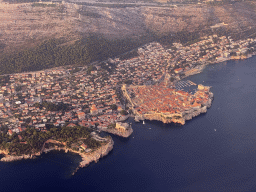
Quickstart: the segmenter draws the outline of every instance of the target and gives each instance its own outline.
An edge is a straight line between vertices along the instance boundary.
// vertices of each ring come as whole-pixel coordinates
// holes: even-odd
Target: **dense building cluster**
[[[149,111],[159,111],[171,113],[181,113],[188,107],[196,107],[204,103],[208,96],[204,92],[200,91],[193,95],[187,92],[175,90],[175,82],[184,77],[201,71],[204,66],[209,63],[219,62],[231,59],[239,59],[248,57],[254,53],[254,47],[256,43],[256,39],[248,39],[235,42],[229,37],[219,37],[215,35],[204,38],[200,41],[193,44],[184,46],[179,43],[174,43],[172,47],[166,48],[156,42],[151,43],[138,48],[138,56],[134,58],[123,60],[116,58],[101,62],[95,63],[90,66],[82,67],[63,67],[34,72],[14,74],[6,76],[2,76],[0,80],[1,85],[0,92],[0,127],[8,129],[10,134],[24,130],[27,126],[34,127],[39,130],[46,131],[47,125],[62,126],[73,126],[78,125],[92,127],[105,128],[114,123],[121,117],[120,113],[125,107],[124,99],[122,98],[121,85],[126,84],[136,87],[131,90],[136,97],[133,101],[135,105],[141,107],[137,110],[140,114]],[[146,88],[145,85],[151,85]],[[167,84],[172,86],[166,87]]]
[[[208,88],[203,88],[202,90],[198,91],[194,94],[179,90],[180,91],[161,85],[154,85],[152,86],[139,86],[129,87],[130,95],[134,95],[132,100],[135,107],[139,114],[144,114],[152,112],[153,113],[157,112],[174,114],[175,113],[181,113],[186,110],[190,109],[192,107],[196,108],[202,106],[200,105],[208,102],[209,96],[208,94],[209,90]]]

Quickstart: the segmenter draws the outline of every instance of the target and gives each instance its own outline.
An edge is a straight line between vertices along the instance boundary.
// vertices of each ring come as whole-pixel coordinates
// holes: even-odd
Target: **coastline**
[[[199,99],[201,100],[200,104],[195,102],[195,103],[187,107],[181,111],[175,111],[171,112],[167,111],[156,111],[149,109],[150,110],[144,113],[140,113],[137,109],[141,110],[139,109],[141,108],[133,108],[133,113],[134,111],[135,116],[134,120],[137,122],[145,120],[153,120],[160,121],[164,123],[177,123],[183,125],[184,125],[186,120],[190,120],[194,117],[198,116],[202,113],[206,113],[207,112],[207,108],[210,108],[213,100],[213,94],[214,93],[210,92],[210,87],[208,86],[204,86],[200,84],[197,91],[193,96],[198,97],[198,96],[203,97],[200,95],[204,94],[204,100],[200,98]],[[126,95],[128,100],[130,100],[132,106],[134,106],[135,105],[127,93]],[[126,93],[127,91],[126,87],[122,90]],[[184,106],[186,105],[183,102]]]
[[[87,166],[92,162],[98,163],[99,159],[109,154],[110,151],[112,151],[114,144],[114,142],[112,138],[110,137],[108,142],[104,145],[94,151],[89,153],[90,154],[81,153],[77,153],[82,157],[82,161],[79,164],[79,165],[76,169],[72,174],[73,176],[78,170],[79,169]],[[70,151],[73,152],[73,150]]]
[[[9,162],[21,160],[30,159],[35,159],[35,158],[40,156],[43,153],[47,153],[51,151],[57,150],[59,151],[63,150],[66,152],[64,153],[71,152],[79,155],[82,157],[82,161],[80,162],[78,167],[76,169],[72,174],[73,175],[76,173],[79,168],[82,168],[87,166],[92,162],[98,163],[99,159],[107,155],[113,149],[114,143],[113,139],[110,137],[109,136],[107,143],[98,148],[97,149],[87,153],[84,153],[79,151],[75,151],[69,148],[63,147],[53,147],[49,149],[43,149],[42,152],[34,153],[36,154],[26,155],[22,155],[18,156],[8,155],[8,152],[5,150],[0,150],[0,154],[2,154],[5,156],[0,159],[1,162]]]
[[[160,121],[164,123],[177,123],[183,125],[184,125],[186,120],[191,120],[192,118],[197,116],[201,114],[201,113],[205,113],[207,112],[207,108],[210,108],[211,105],[213,100],[213,93],[209,91],[209,95],[210,97],[207,103],[207,105],[200,108],[196,110],[197,109],[191,109],[183,114],[183,116],[184,118],[173,120],[175,119],[166,119],[162,117],[162,114],[156,115],[147,114],[148,117],[142,116],[144,117],[135,115],[135,121],[138,122],[141,120],[155,120]],[[228,58],[223,58],[222,60],[204,63],[200,68],[195,68],[191,69],[188,71],[184,72],[185,76],[182,78],[180,80],[188,77],[193,75],[201,73],[205,68],[208,65],[212,64],[216,64],[231,60],[243,60],[248,59],[254,56],[256,56],[256,52],[252,52],[254,53],[249,54],[246,56],[231,56]]]
[[[231,56],[227,58],[223,58],[222,60],[210,61],[202,63],[202,65],[198,68],[193,68],[187,71],[184,71],[184,75],[186,75],[180,79],[180,80],[188,77],[193,75],[201,73],[207,65],[214,64],[222,63],[223,62],[233,60],[243,60],[248,59],[254,56],[256,56],[256,52],[252,52],[254,53],[249,54],[246,56]]]
[[[106,144],[93,151],[89,153],[84,153],[77,151],[64,147],[56,147],[49,149],[44,149],[40,152],[28,155],[24,155],[16,156],[8,155],[8,151],[4,150],[0,150],[0,154],[6,155],[0,159],[0,161],[4,162],[8,162],[21,160],[26,159],[33,159],[40,155],[44,152],[46,153],[53,150],[63,150],[66,152],[72,152],[78,154],[82,157],[82,161],[80,162],[79,166],[76,171],[81,167],[84,167],[88,165],[92,162],[97,162],[102,157],[108,154],[113,148],[114,142],[111,138]],[[144,119],[161,121],[164,123],[178,123],[184,125],[186,120],[189,120],[196,116],[200,115],[202,113],[206,113],[208,108],[210,107],[213,100],[213,93],[209,91],[210,98],[206,105],[200,107],[194,108],[187,110],[181,114],[177,113],[167,115],[162,113],[155,113],[139,115],[135,116],[135,119],[144,120]],[[192,75],[197,74],[202,72],[205,66],[211,64],[215,64],[231,60],[241,60],[250,58],[256,55],[256,52],[253,53],[246,56],[233,56],[220,60],[206,62],[202,64],[202,68],[199,68],[194,71],[197,73],[191,73],[183,78],[185,78]],[[124,137],[129,137],[133,132],[132,128],[126,131],[121,131],[117,129],[113,128],[114,129],[101,129],[101,131],[107,132],[116,135]],[[119,121],[125,121],[128,116]],[[172,117],[176,115],[181,118]]]
[[[183,125],[185,125],[185,121],[187,120],[191,120],[192,118],[197,116],[201,114],[201,113],[205,113],[207,112],[207,108],[208,107],[204,106],[198,109],[191,109],[188,111],[184,112],[183,116],[181,118],[177,119],[170,119],[164,118],[162,114],[161,113],[157,114],[149,114],[145,115],[142,117],[136,116],[137,119],[142,120],[148,120],[152,121],[153,120],[160,121],[165,124],[171,123],[175,123]]]
[[[114,128],[111,128],[107,129],[103,129],[99,130],[101,131],[113,134],[119,136],[126,138],[127,138],[133,133],[133,129],[131,128],[125,131],[120,131]]]
[[[132,130],[131,124],[123,122],[124,121],[126,121],[130,116],[131,115],[126,115],[123,119],[116,122],[115,128],[107,127],[109,128],[103,129],[99,129],[99,131],[103,131],[104,132],[113,134],[119,136],[126,138],[128,138],[133,132],[133,128]]]

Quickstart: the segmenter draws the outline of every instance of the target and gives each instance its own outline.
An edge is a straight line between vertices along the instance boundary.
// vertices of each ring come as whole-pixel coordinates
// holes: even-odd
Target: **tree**
[[[119,113],[122,115],[127,115],[128,114],[127,111],[123,110]]]
[[[176,79],[174,77],[170,77],[170,81],[172,82]]]
[[[117,110],[117,106],[118,105],[114,104],[112,105],[111,106],[112,111],[113,110]]]

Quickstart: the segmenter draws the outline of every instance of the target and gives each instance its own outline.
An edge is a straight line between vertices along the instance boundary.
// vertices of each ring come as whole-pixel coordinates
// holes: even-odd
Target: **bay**
[[[183,126],[152,121],[146,121],[146,124],[136,123],[131,119],[129,119],[133,124],[134,133],[127,139],[113,136],[115,144],[112,152],[97,163],[93,163],[87,167],[79,170],[74,176],[71,175],[81,159],[78,155],[61,152],[50,152],[37,159],[8,163],[0,163],[0,192],[27,191],[86,191],[90,192],[97,191],[125,192],[136,191],[218,191],[256,191],[256,179],[255,175],[256,165],[254,161],[256,157],[256,98],[256,57],[241,61],[231,61],[207,66],[202,73],[186,78],[196,83],[211,86],[211,90],[214,94],[214,100],[212,106],[206,113],[192,119]]]

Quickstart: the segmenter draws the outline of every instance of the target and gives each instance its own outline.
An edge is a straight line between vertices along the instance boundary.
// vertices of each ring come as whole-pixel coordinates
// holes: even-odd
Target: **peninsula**
[[[198,85],[198,89],[194,94],[179,90],[178,91],[172,88],[163,85],[163,83],[159,85],[143,86],[131,86],[127,87],[125,84],[122,89],[126,97],[130,102],[132,110],[135,115],[137,120],[156,120],[161,121],[164,123],[178,123],[183,125],[185,124],[185,120],[189,120],[201,113],[206,113],[208,108],[210,107],[213,99],[213,93],[209,91],[210,87],[201,85]]]
[[[78,168],[84,167],[88,165],[92,162],[96,162],[102,157],[108,154],[113,148],[114,142],[110,136],[105,137],[101,137],[95,132],[90,129],[83,127],[64,127],[60,130],[54,127],[50,131],[44,132],[38,132],[34,129],[28,129],[20,134],[19,135],[15,134],[9,137],[8,135],[3,135],[8,142],[2,142],[1,147],[0,153],[5,155],[0,161],[6,162],[15,161],[23,159],[31,159],[53,150],[63,150],[66,152],[71,152],[79,154],[82,158]]]

